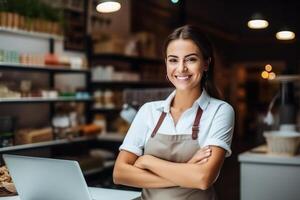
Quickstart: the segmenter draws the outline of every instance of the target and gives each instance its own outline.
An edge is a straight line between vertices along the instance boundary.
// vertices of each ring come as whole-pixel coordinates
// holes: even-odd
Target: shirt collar
[[[199,98],[194,102],[193,107],[196,106],[200,106],[201,109],[204,110],[206,109],[210,101],[210,97],[204,88]],[[157,105],[157,110],[162,111],[168,113],[169,113],[170,109],[170,106],[172,101],[175,96],[176,92],[176,90],[174,90],[161,104]]]

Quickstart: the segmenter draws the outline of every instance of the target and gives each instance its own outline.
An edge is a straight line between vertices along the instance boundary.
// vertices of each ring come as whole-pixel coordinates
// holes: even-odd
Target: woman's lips
[[[184,81],[188,80],[193,76],[191,75],[175,75],[175,78],[178,80],[184,80]]]

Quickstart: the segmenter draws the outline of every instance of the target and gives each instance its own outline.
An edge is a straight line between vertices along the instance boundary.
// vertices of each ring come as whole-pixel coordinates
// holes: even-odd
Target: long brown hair
[[[190,25],[186,25],[176,29],[169,35],[165,41],[164,46],[163,53],[165,58],[166,58],[166,54],[167,48],[170,42],[174,40],[181,39],[188,39],[193,41],[197,46],[202,54],[203,58],[209,63],[208,70],[204,72],[201,81],[201,89],[205,89],[210,96],[217,98],[221,98],[221,95],[214,82],[214,57],[213,48],[211,43],[205,34],[198,29],[197,27]]]

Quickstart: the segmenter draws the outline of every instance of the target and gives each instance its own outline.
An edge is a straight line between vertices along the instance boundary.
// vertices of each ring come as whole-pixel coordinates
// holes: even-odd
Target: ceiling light
[[[267,20],[265,20],[261,14],[257,13],[255,14],[254,14],[248,22],[247,24],[249,28],[254,29],[262,29],[267,28],[269,24]]]
[[[265,67],[265,71],[270,72],[272,71],[272,66],[269,64],[268,63]]]
[[[179,0],[171,0],[171,2],[175,4],[179,2]]]
[[[270,80],[274,80],[276,78],[276,74],[274,72],[270,72],[269,75],[268,79]]]
[[[121,5],[118,1],[114,0],[100,0],[98,5],[96,6],[96,10],[101,13],[110,13],[118,11],[121,7]]]
[[[261,74],[261,77],[264,79],[268,79],[269,77],[269,73],[267,71],[263,71]]]
[[[285,28],[286,29],[283,29],[277,32],[276,34],[276,38],[279,40],[291,40],[295,38],[295,33]]]

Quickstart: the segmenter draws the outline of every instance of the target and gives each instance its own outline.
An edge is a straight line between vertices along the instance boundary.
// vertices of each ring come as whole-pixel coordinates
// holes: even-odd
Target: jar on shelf
[[[106,133],[107,129],[106,117],[102,114],[96,114],[94,117],[93,124],[94,124],[100,127],[101,129],[101,133]]]
[[[110,65],[107,65],[105,68],[105,72],[106,76],[105,74],[105,80],[110,81],[111,81],[114,73],[114,66]]]
[[[114,97],[114,93],[110,90],[105,90],[104,95],[104,106],[107,108],[115,108]]]
[[[103,106],[103,92],[100,90],[96,90],[98,91],[95,91],[93,95],[94,99],[94,108],[102,108]]]

